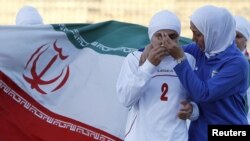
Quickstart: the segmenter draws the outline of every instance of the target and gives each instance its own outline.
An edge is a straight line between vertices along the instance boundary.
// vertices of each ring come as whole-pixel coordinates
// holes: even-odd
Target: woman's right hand
[[[158,66],[163,59],[168,53],[167,54],[167,49],[164,47],[159,45],[155,47],[154,45],[153,48],[149,51],[148,56],[148,58],[147,58],[149,61],[150,62],[155,66]]]
[[[167,51],[168,50],[164,47],[157,44],[157,46],[152,46],[154,45],[151,44],[147,45],[147,46],[143,52],[140,58],[139,65],[140,66],[148,59],[153,65],[158,66],[163,58],[168,54]]]

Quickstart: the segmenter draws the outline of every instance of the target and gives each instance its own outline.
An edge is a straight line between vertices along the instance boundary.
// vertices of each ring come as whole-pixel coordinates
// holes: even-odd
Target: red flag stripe
[[[57,114],[50,111],[41,105],[37,102],[19,87],[7,76],[2,72],[0,72],[0,125],[0,140],[11,141],[25,141],[29,140],[36,141],[36,140],[43,141],[56,141],[54,140],[67,141],[71,140],[74,141],[94,141],[98,140],[101,141],[120,141],[122,140],[106,132],[88,125],[80,122]]]

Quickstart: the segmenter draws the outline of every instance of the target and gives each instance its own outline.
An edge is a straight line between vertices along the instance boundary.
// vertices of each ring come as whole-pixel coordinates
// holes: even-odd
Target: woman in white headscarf
[[[227,9],[208,5],[209,6],[204,6],[196,10],[191,16],[190,28],[193,33],[193,40],[195,43],[185,46],[181,48],[166,35],[163,36],[163,44],[167,49],[168,53],[178,62],[174,69],[178,77],[183,85],[188,91],[189,96],[197,103],[200,111],[200,115],[198,119],[194,121],[192,121],[189,130],[189,141],[204,141],[208,140],[208,125],[216,125],[220,124],[225,125],[236,125],[248,124],[244,108],[245,106],[244,96],[245,98],[247,87],[248,63],[241,52],[237,48],[234,40],[236,33],[235,31],[236,27],[234,18]],[[190,53],[196,60],[195,72],[191,69],[190,65],[187,61],[183,51]]]
[[[242,52],[246,57],[249,61],[250,57],[249,59],[249,53],[247,51],[247,41],[249,40],[250,36],[250,25],[249,21],[247,21],[244,17],[240,16],[235,16],[234,18],[236,22],[236,42],[237,46]]]
[[[247,21],[244,17],[240,16],[235,16],[234,18],[236,22],[236,42],[237,46],[245,56],[245,57],[248,61],[250,64],[250,59],[249,54],[247,50],[247,41],[249,40],[250,36],[250,25],[249,21]],[[248,111],[247,117],[249,124],[250,122],[250,112],[249,108],[250,104],[250,74],[249,72],[248,79],[248,88],[247,93],[248,107],[246,111]]]
[[[37,9],[31,6],[23,6],[18,12],[16,16],[16,25],[38,25],[43,24],[43,20],[41,16],[37,10]]]
[[[167,10],[163,10],[155,14],[151,20],[148,29],[148,34],[151,41],[152,50],[149,54],[149,59],[143,65],[139,66],[139,60],[142,53],[141,51],[136,51],[129,54],[125,59],[120,72],[117,83],[117,93],[119,101],[126,107],[130,109],[126,128],[125,141],[188,141],[188,135],[186,121],[178,118],[177,114],[179,110],[181,101],[186,100],[186,91],[182,86],[173,68],[176,64],[173,57],[167,54],[166,50],[159,41],[161,40],[163,34],[167,34],[173,42],[178,43],[181,27],[180,21],[176,15]],[[190,54],[186,54],[187,59],[192,67],[194,68],[195,60]]]

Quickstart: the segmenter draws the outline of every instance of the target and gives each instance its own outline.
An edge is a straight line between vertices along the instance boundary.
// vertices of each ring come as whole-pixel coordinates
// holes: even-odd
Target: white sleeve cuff
[[[199,116],[199,109],[197,104],[191,101],[192,102],[190,102],[193,108],[193,110],[191,116],[188,118],[192,121],[197,120]]]
[[[156,67],[157,66],[155,66],[147,59],[140,68],[142,72],[152,75],[150,74],[154,74],[152,73],[155,71]]]

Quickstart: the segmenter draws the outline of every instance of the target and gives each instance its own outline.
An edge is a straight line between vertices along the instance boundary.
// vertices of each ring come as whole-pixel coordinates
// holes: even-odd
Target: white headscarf
[[[149,38],[151,41],[151,39],[155,32],[156,32],[163,29],[170,29],[176,31],[180,36],[181,28],[181,23],[179,19],[176,15],[171,12],[167,10],[163,10],[158,12],[151,18],[151,20],[149,24],[148,31]]]
[[[235,30],[235,21],[233,17],[229,11],[227,9],[219,7],[208,5],[209,6],[204,6],[198,9],[194,12],[190,18],[193,23],[202,34],[203,34],[205,42],[205,52],[207,57],[213,56],[214,55],[225,50],[227,48],[232,44],[235,38],[236,33]]]
[[[241,16],[235,16],[234,18],[236,22],[236,31],[240,32],[247,40],[250,38],[250,24],[246,19]]]
[[[16,25],[34,25],[43,24],[43,20],[39,13],[38,13],[37,9],[31,6],[26,6],[22,7],[19,11],[16,16]]]

